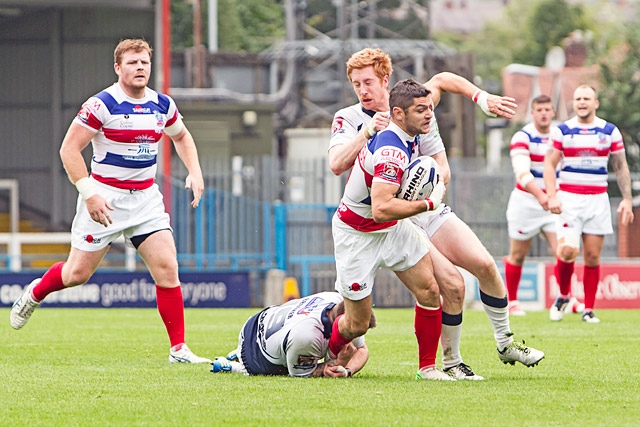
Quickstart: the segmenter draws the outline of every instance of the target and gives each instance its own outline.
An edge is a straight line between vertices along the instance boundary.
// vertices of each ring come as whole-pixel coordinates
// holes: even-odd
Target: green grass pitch
[[[417,347],[413,333],[413,311],[409,309],[377,309],[379,327],[366,334],[371,357],[363,371],[351,379],[299,379],[283,377],[251,377],[209,373],[210,365],[177,365],[168,363],[168,340],[157,312],[152,309],[42,309],[37,310],[27,327],[19,331],[11,330],[8,309],[1,309],[0,380],[0,425],[5,426],[386,426],[640,426],[640,332],[640,310],[597,310],[602,324],[584,324],[575,313],[556,323],[548,321],[548,312],[528,313],[527,317],[510,319],[515,338],[544,351],[547,357],[535,368],[505,365],[497,359],[491,327],[483,311],[468,311],[464,314],[462,357],[486,381],[416,382]],[[239,327],[257,309],[187,309],[187,342],[197,355],[212,357],[223,355],[236,346]]]

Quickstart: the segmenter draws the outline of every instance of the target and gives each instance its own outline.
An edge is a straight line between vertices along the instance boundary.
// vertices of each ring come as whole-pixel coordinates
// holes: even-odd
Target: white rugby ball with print
[[[438,184],[440,177],[438,164],[431,156],[420,156],[413,160],[408,166],[403,173],[401,185],[396,197],[406,200],[424,200],[430,196],[434,188]]]

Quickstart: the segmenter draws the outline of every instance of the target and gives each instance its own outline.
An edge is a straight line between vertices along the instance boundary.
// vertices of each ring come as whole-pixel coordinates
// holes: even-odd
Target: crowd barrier
[[[640,260],[625,261],[617,260],[604,260],[601,264],[600,281],[595,306],[596,308],[625,309],[640,309]],[[525,311],[545,310],[551,307],[559,293],[559,288],[554,273],[555,261],[535,261],[525,262],[518,294],[518,299]],[[467,289],[467,304],[473,307],[480,305],[480,297],[477,279],[464,270],[463,273]],[[572,295],[580,301],[584,301],[584,296],[582,279],[583,273],[583,264],[576,262],[571,289]],[[504,267],[502,262],[497,262],[498,266],[504,278]]]
[[[145,308],[156,307],[155,292],[155,283],[148,273],[109,272],[94,274],[86,284],[51,294],[43,301],[42,307],[84,307],[107,308],[127,308],[134,307]],[[243,272],[181,273],[181,285],[185,307],[214,308],[239,308],[251,306],[250,273]],[[10,307],[21,294],[24,288],[37,276],[33,273],[0,274],[0,307]]]

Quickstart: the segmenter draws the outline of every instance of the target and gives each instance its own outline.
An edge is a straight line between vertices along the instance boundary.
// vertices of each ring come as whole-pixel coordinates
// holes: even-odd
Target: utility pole
[[[202,40],[201,31],[202,27],[201,10],[201,0],[192,0],[193,8],[193,23],[194,21],[193,29],[194,51],[194,87],[201,88],[204,86],[203,81],[203,63]]]

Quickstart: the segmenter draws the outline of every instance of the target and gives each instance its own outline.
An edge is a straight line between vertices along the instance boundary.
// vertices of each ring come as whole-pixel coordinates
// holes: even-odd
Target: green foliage
[[[280,39],[284,39],[285,35],[284,9],[271,0],[242,0],[237,2],[237,9],[239,17],[243,27],[241,48],[245,51],[252,52],[258,52],[265,49]]]
[[[188,47],[192,47],[194,43],[193,36],[193,10],[191,5],[184,0],[176,0],[170,2],[171,8],[171,45],[172,49],[176,49]]]
[[[268,47],[275,41],[284,37],[285,30],[284,17],[284,9],[280,3],[269,0],[218,0],[218,47],[220,51],[235,52],[243,51],[248,52],[258,52]],[[194,23],[193,6],[189,0],[173,0],[171,4],[171,14],[172,48],[176,49],[194,47]],[[203,45],[208,46],[208,1],[201,0],[201,38]]]
[[[586,30],[585,13],[581,5],[569,6],[565,0],[543,0],[534,7],[521,34],[525,44],[514,52],[514,62],[538,66],[544,66],[547,51],[554,46],[561,45],[563,40],[573,31],[579,29]]]
[[[0,309],[2,344],[0,348],[0,393],[2,397],[1,426],[210,426],[216,425],[261,426],[391,426],[550,426],[579,425],[585,419],[590,426],[637,426],[637,385],[640,380],[640,363],[635,355],[640,351],[640,339],[636,333],[640,310],[598,310],[602,324],[585,325],[577,315],[567,314],[562,322],[549,322],[547,312],[528,312],[527,317],[510,319],[515,338],[546,352],[546,357],[536,368],[504,365],[498,361],[492,329],[483,311],[465,310],[461,348],[465,361],[487,380],[449,383],[416,381],[417,356],[412,309],[377,309],[378,327],[366,334],[371,356],[363,371],[350,379],[297,379],[285,377],[253,377],[209,373],[210,365],[179,365],[167,363],[169,343],[156,309],[65,309],[39,308],[25,328],[16,332],[8,326],[9,309]],[[237,345],[237,335],[244,321],[258,309],[186,309],[187,341],[196,354],[212,357],[222,355]]]
[[[219,51],[236,52],[242,50],[243,38],[243,26],[238,9],[238,4],[237,0],[218,0],[218,35]]]
[[[598,13],[587,11],[581,5],[571,6],[564,0],[512,0],[503,11],[503,15],[496,20],[487,22],[481,32],[462,36],[438,33],[433,35],[434,39],[444,42],[455,41],[451,45],[462,51],[474,51],[476,74],[487,82],[501,82],[503,68],[512,63],[519,63],[538,66],[544,66],[547,51],[553,46],[562,45],[562,41],[572,32],[577,29],[590,30],[603,27],[603,21],[592,17]]]
[[[526,43],[522,33],[526,33],[527,22],[532,10],[542,0],[512,0],[504,10],[502,16],[493,21],[486,22],[482,31],[478,33],[467,34],[451,33],[433,33],[432,35],[435,40],[451,45],[461,52],[474,52],[475,61],[475,72],[484,82],[496,84],[502,80],[502,69],[509,64],[514,62],[514,52],[523,50]]]
[[[619,28],[620,33],[624,35],[623,42],[610,51],[608,55],[602,55],[599,62],[602,87],[599,93],[600,106],[596,114],[617,125],[622,132],[627,150],[627,160],[632,171],[640,171],[640,160],[638,154],[638,144],[640,144],[640,110],[636,106],[640,105],[640,30],[636,24],[629,23]]]

